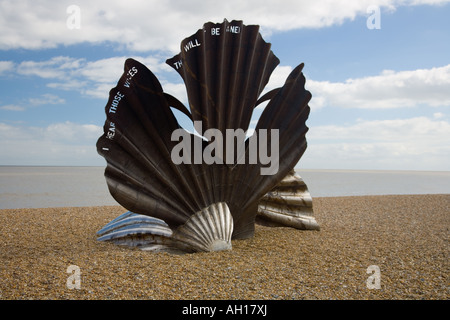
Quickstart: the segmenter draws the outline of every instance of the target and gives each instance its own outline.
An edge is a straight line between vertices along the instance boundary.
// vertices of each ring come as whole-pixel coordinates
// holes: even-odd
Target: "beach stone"
[[[0,292],[2,300],[27,299],[89,300],[94,299],[293,299],[449,299],[448,277],[450,269],[448,262],[448,249],[450,217],[450,195],[439,195],[411,195],[336,197],[314,198],[315,216],[322,229],[318,232],[283,227],[275,228],[256,226],[254,238],[232,241],[233,250],[178,255],[137,250],[97,241],[95,232],[107,222],[125,211],[120,206],[29,209],[0,209]],[[367,282],[371,275],[365,271],[372,265],[378,266],[381,274],[381,289],[368,289]],[[74,275],[66,271],[71,264],[80,268],[80,289],[68,289],[67,284],[68,278]]]

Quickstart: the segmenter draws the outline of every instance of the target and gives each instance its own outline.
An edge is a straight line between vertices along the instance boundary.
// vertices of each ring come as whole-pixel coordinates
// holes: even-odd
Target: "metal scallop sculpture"
[[[126,59],[123,75],[111,92],[105,110],[107,118],[104,127],[104,133],[97,142],[97,150],[107,161],[105,176],[110,193],[121,205],[131,211],[114,220],[99,231],[99,239],[149,250],[176,250],[184,252],[212,251],[231,249],[231,240],[253,237],[256,221],[305,229],[319,229],[312,215],[312,203],[305,184],[292,171],[306,149],[306,122],[310,110],[308,105],[311,95],[304,87],[305,81],[301,64],[293,70],[282,87],[260,96],[279,60],[270,49],[270,44],[263,40],[257,25],[246,26],[240,21],[225,21],[221,24],[207,23],[193,35],[181,41],[181,52],[167,61],[183,78],[187,91],[189,110],[176,98],[166,93],[153,73],[141,63],[132,59]],[[254,108],[262,102],[269,101],[258,121],[253,135],[237,144],[228,144],[237,137],[227,133],[244,133],[248,131]],[[198,134],[190,133],[180,126],[171,108],[176,108],[188,116],[193,122]],[[269,169],[266,155],[256,152],[256,147],[276,146],[276,157],[272,157]],[[220,140],[217,133],[222,134],[226,142]],[[227,148],[220,149],[220,143],[226,144]]]

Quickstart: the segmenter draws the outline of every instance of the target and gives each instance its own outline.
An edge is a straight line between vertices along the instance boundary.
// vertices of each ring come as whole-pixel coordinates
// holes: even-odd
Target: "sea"
[[[33,208],[98,206],[107,205],[119,205],[109,193],[104,176],[104,167],[73,167],[27,166],[0,166],[0,209]],[[450,171],[392,171],[370,170],[321,170],[303,169],[296,170],[306,183],[312,197],[359,196],[367,195],[442,194],[450,194]]]

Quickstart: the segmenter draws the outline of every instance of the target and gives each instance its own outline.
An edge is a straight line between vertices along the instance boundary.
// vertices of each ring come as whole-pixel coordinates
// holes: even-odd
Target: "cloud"
[[[160,50],[169,50],[175,53],[179,50],[179,43],[185,36],[186,30],[197,30],[206,21],[222,22],[224,18],[242,20],[247,24],[260,24],[264,36],[273,32],[304,28],[317,28],[340,24],[359,15],[366,15],[367,8],[372,5],[391,11],[400,6],[417,5],[435,5],[448,3],[448,0],[354,0],[345,2],[326,0],[307,1],[291,0],[282,3],[278,0],[256,1],[229,0],[225,1],[161,1],[157,0],[147,1],[132,1],[104,0],[94,1],[80,0],[76,2],[80,10],[79,16],[74,17],[72,13],[67,13],[68,4],[64,2],[20,0],[13,1],[3,0],[0,4],[0,49],[32,49],[53,48],[59,45],[70,45],[86,42],[95,43],[108,42],[137,51]],[[80,23],[80,29],[69,29],[66,20],[72,21],[75,17]]]
[[[5,74],[9,71],[13,70],[14,66],[14,62],[10,61],[0,61],[0,75]]]
[[[308,148],[298,166],[313,168],[328,168],[351,169],[357,168],[370,169],[381,169],[390,168],[400,170],[440,170],[445,171],[450,170],[450,127],[450,122],[441,119],[422,117],[416,117],[405,119],[383,120],[360,120],[352,125],[344,126],[331,125],[319,126],[312,126],[307,134]],[[330,159],[333,159],[330,166]]]
[[[15,142],[28,140],[51,141],[62,141],[67,143],[82,144],[93,139],[97,139],[102,133],[102,127],[90,124],[79,124],[68,121],[64,122],[51,124],[46,127],[26,127],[10,125],[11,124],[0,123],[0,134],[1,140],[10,140],[11,142]]]
[[[48,60],[40,61],[24,61],[18,64],[18,73],[22,75],[39,77],[51,81],[45,85],[50,88],[73,91],[77,91],[88,96],[101,99],[107,99],[108,95],[110,89],[115,86],[123,72],[124,63],[128,56],[118,56],[92,61],[64,56],[57,56]],[[187,100],[186,89],[181,79],[170,66],[165,63],[166,56],[156,53],[148,56],[130,56],[143,64],[156,74],[163,87],[164,91],[176,97],[187,105]],[[275,88],[283,86],[288,76],[293,68],[289,66],[278,66],[273,72],[263,93]],[[168,81],[166,77],[176,76],[179,82]]]
[[[48,60],[40,61],[24,61],[18,64],[17,72],[22,75],[43,78],[52,82],[47,83],[47,87],[65,90],[73,90],[94,98],[107,99],[108,95],[110,89],[115,86],[123,72],[124,63],[128,56],[120,56],[91,61],[64,56],[57,56]],[[164,63],[165,62],[160,55],[156,54],[147,57],[137,56],[131,56],[135,59],[144,64],[156,74],[172,69]],[[172,84],[168,83],[168,87],[173,88]],[[164,80],[164,76],[159,79]]]
[[[65,102],[65,100],[55,95],[51,94],[44,94],[40,96],[42,97],[36,98],[30,98],[29,100],[29,104],[33,106],[45,105],[50,104],[64,104]]]
[[[383,109],[409,107],[425,104],[433,107],[444,106],[450,106],[450,65],[440,67],[397,72],[388,70],[383,71],[380,75],[354,79],[349,79],[344,82],[335,82],[307,80],[306,87],[314,94],[310,104],[313,109],[325,107],[355,108],[370,109]]]
[[[58,56],[46,61],[24,61],[19,64],[17,68],[17,73],[28,76],[37,76],[46,79],[65,79],[68,72],[78,69],[82,63],[83,63],[84,59],[77,59],[69,57],[62,56]]]
[[[442,143],[446,141],[450,140],[450,123],[443,120],[438,121],[425,117],[416,117],[407,119],[381,120],[370,120],[372,121],[360,120],[352,126],[343,126],[329,125],[316,127],[309,132],[310,138],[325,141],[335,140],[346,141],[356,141],[360,140],[376,142],[389,142],[395,140],[401,142],[434,140],[438,143]]]
[[[361,120],[349,126],[328,125],[324,126],[312,126],[307,134],[308,148],[297,167],[302,168],[329,169],[383,169],[390,168],[394,170],[427,170],[446,171],[450,170],[450,165],[447,161],[450,157],[450,122],[447,120],[423,117],[416,117],[407,119],[385,120]],[[95,145],[96,141],[103,131],[101,126],[89,124],[79,124],[67,121],[51,124],[45,127],[37,127],[5,124],[0,122],[0,165],[103,165],[103,159],[97,155]]]
[[[65,122],[61,123],[55,123],[45,127],[22,126],[0,123],[0,148],[2,152],[0,155],[0,165],[88,165],[103,164],[96,151],[95,145],[96,141],[101,135],[103,131],[102,127],[90,124],[78,124],[70,122]]]
[[[0,106],[0,110],[13,111],[25,111],[26,108],[22,106],[10,104],[8,105]]]
[[[84,80],[87,85],[81,90],[82,93],[92,97],[103,99],[107,99],[110,89],[115,86],[121,75],[122,76],[125,60],[130,57],[123,56],[118,57],[112,57],[84,63],[76,72],[71,75],[71,77],[77,77]],[[167,70],[164,65],[166,63],[156,55],[147,57],[135,56],[131,57],[147,66],[155,74],[163,70]]]
[[[437,112],[433,114],[434,119],[440,119],[445,117],[445,114],[444,114],[440,112]]]
[[[280,65],[275,68],[275,69],[271,75],[271,76],[268,83],[265,88],[265,91],[269,91],[276,88],[281,87],[285,84],[287,78],[292,71],[294,69],[290,66],[284,66]]]
[[[50,124],[50,125],[44,128],[39,129],[41,135],[44,140],[51,141],[58,141],[69,144],[82,144],[89,141],[96,141],[100,136],[103,132],[102,127],[96,125],[88,124],[78,124],[67,121],[67,122]]]
[[[62,82],[51,82],[46,85],[47,87],[51,88],[64,90],[69,91],[82,91],[82,89],[88,85],[88,82],[86,81],[75,79],[67,79],[66,81]]]
[[[10,104],[2,106],[0,106],[0,110],[13,111],[25,111],[27,108],[32,107],[37,107],[43,105],[47,105],[51,104],[55,105],[60,104],[64,104],[66,103],[65,99],[63,99],[55,95],[51,94],[42,94],[42,95],[36,98],[29,98],[24,102],[23,102],[16,104]]]
[[[85,62],[82,67],[77,69],[77,73],[84,78],[89,81],[94,82],[104,83],[108,83],[112,81],[117,81],[120,77],[123,72],[123,67],[126,57],[113,57],[95,61]]]

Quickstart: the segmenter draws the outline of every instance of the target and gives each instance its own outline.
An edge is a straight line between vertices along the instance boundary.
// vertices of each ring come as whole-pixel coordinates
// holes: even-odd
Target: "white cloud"
[[[434,119],[441,119],[445,117],[445,114],[444,114],[440,112],[437,112],[433,114]]]
[[[166,81],[162,81],[161,84],[164,91],[165,92],[175,97],[187,106],[188,104],[187,92],[184,83],[173,83]]]
[[[290,66],[284,66],[280,65],[275,68],[275,69],[271,75],[271,76],[268,83],[265,88],[265,91],[269,91],[276,88],[281,87],[284,85],[287,78],[292,71],[294,69]]]
[[[432,119],[425,117],[417,117],[406,119],[389,120],[359,121],[353,125],[345,126],[329,125],[311,127],[307,134],[308,148],[304,156],[299,163],[300,167],[318,168],[359,169],[383,169],[388,168],[400,170],[450,170],[450,122],[442,120]]]
[[[101,59],[96,61],[86,62],[82,67],[78,69],[77,73],[84,77],[86,79],[93,82],[105,83],[109,83],[112,81],[118,81],[123,72],[123,68],[126,57],[113,57],[111,58]]]
[[[0,164],[5,165],[87,165],[103,164],[96,151],[95,145],[96,141],[101,135],[103,131],[102,127],[90,124],[78,124],[70,122],[55,123],[45,127],[29,127],[0,123],[0,148],[2,152],[0,155]]]
[[[47,84],[47,87],[69,91],[74,91],[72,90],[78,91],[82,91],[83,88],[88,85],[88,82],[86,81],[74,79],[67,79],[66,81],[62,82],[51,82]]]
[[[29,104],[31,104],[33,106],[45,105],[50,104],[64,104],[65,102],[65,100],[55,95],[51,94],[44,94],[40,96],[42,97],[36,98],[30,98],[29,100]]]
[[[0,61],[0,75],[5,74],[7,72],[12,70],[14,66],[14,62],[10,61]]]
[[[64,56],[57,56],[48,60],[40,61],[24,61],[18,64],[17,72],[22,75],[29,76],[35,76],[52,81],[47,84],[47,87],[65,90],[74,90],[88,96],[103,99],[107,99],[110,89],[115,86],[123,72],[125,60],[130,57],[124,56],[113,57],[92,61]],[[154,55],[145,57],[137,56],[132,57],[147,66],[152,72],[156,73],[166,71],[171,69],[159,55]],[[168,84],[169,89],[177,85]]]
[[[0,106],[0,110],[15,111],[24,111],[25,109],[25,107],[17,105],[10,104],[8,105]]]
[[[55,95],[51,94],[42,94],[42,95],[36,98],[30,98],[25,101],[27,102],[23,102],[18,104],[10,104],[2,106],[0,106],[0,110],[13,111],[24,111],[29,107],[37,107],[43,105],[47,105],[51,104],[55,105],[60,104],[65,104],[65,100]]]
[[[328,141],[331,139],[350,141],[356,141],[360,140],[377,142],[378,141],[389,142],[395,140],[401,142],[431,140],[430,137],[438,143],[450,140],[450,123],[443,121],[438,121],[430,119],[426,117],[414,117],[416,118],[388,120],[374,120],[370,121],[360,120],[355,124],[350,126],[338,126],[334,125],[320,126],[310,130],[309,134],[310,138]]]
[[[39,77],[51,81],[45,85],[50,88],[72,91],[77,91],[86,96],[102,99],[107,99],[110,89],[115,86],[123,72],[125,60],[130,57],[124,56],[120,56],[91,61],[64,56],[57,56],[48,60],[40,61],[24,61],[18,64],[18,73],[23,75]],[[169,66],[165,62],[166,57],[156,53],[156,54],[148,56],[131,56],[135,59],[143,64],[153,72],[161,83],[163,90],[177,98],[186,105],[188,105],[187,95],[185,86],[178,74]],[[275,88],[283,86],[288,76],[293,69],[291,66],[280,66],[276,67],[269,80],[262,94]],[[165,79],[170,76],[174,76],[179,81],[175,83]],[[257,109],[263,109],[266,103],[262,103]],[[38,102],[40,99],[30,99],[30,101]]]
[[[28,76],[37,76],[46,79],[65,79],[68,72],[76,70],[80,67],[84,60],[85,59],[77,59],[69,57],[62,56],[58,56],[46,61],[24,61],[19,64],[16,71],[20,74]]]
[[[370,121],[360,121],[348,126],[340,126],[332,125],[311,127],[307,135],[308,147],[305,154],[300,161],[298,167],[302,168],[343,169],[359,169],[428,170],[449,171],[450,167],[448,160],[450,156],[450,122],[438,119],[423,117],[416,117],[407,119]],[[97,153],[95,147],[96,140],[100,137],[103,131],[101,126],[89,124],[78,124],[70,122],[53,123],[45,127],[30,127],[0,123],[0,164],[31,165],[41,164],[54,165],[62,164],[67,165],[103,165],[103,160]]]
[[[73,77],[80,77],[81,79],[86,80],[87,85],[81,91],[82,93],[92,97],[103,99],[107,99],[110,89],[115,86],[123,72],[126,59],[130,57],[120,56],[122,57],[114,57],[102,59],[95,61],[87,62],[78,69],[77,72],[70,75]],[[165,62],[153,56],[144,57],[138,56],[134,56],[133,58],[143,64],[154,73],[156,73],[162,70],[167,70],[164,66]]]
[[[67,121],[63,123],[58,123],[52,124],[44,128],[40,129],[42,136],[44,140],[53,141],[59,141],[70,144],[74,144],[84,143],[88,141],[95,141],[99,138],[102,133],[102,127],[90,124],[77,124]]]
[[[47,87],[65,90],[74,90],[91,97],[102,99],[107,99],[110,89],[115,86],[123,72],[125,60],[130,57],[124,56],[120,56],[91,61],[64,56],[57,56],[48,60],[40,61],[24,61],[18,64],[18,73],[22,75],[39,77],[51,81],[47,83]],[[159,54],[155,54],[148,56],[134,56],[132,57],[143,64],[156,74],[163,87],[164,91],[176,97],[187,105],[187,100],[186,89],[182,81],[171,67],[164,62],[166,58]],[[278,66],[273,72],[263,93],[275,88],[283,86],[288,76],[293,69],[289,66]],[[175,83],[169,81],[164,78],[171,74],[176,76],[179,82]]]
[[[450,106],[450,65],[428,69],[421,69],[410,71],[383,71],[380,75],[362,78],[353,79],[349,79],[344,82],[335,82],[307,80],[305,86],[314,94],[310,104],[313,109],[321,108],[326,106],[331,107],[377,109],[384,109],[416,106],[421,104],[425,104],[431,106]]]
[[[9,140],[14,142],[30,140],[49,141],[63,141],[68,143],[71,142],[77,144],[82,144],[88,141],[91,141],[98,138],[101,134],[103,129],[102,127],[90,124],[78,124],[67,121],[66,122],[50,124],[46,127],[27,127],[10,125],[5,123],[0,123],[0,140]]]
[[[260,24],[264,35],[276,31],[303,28],[318,28],[342,23],[347,20],[352,20],[358,15],[366,15],[367,8],[372,4],[391,11],[400,6],[425,4],[432,5],[448,3],[448,0],[366,0],[338,1],[326,0],[306,1],[292,0],[280,2],[279,0],[253,1],[230,0],[224,1],[158,1],[134,1],[102,0],[96,1],[78,0],[76,4],[80,9],[80,29],[68,29],[66,22],[71,16],[66,11],[68,6],[67,2],[19,0],[13,1],[3,0],[0,5],[0,49],[12,49],[23,48],[30,49],[53,48],[59,45],[69,45],[84,42],[97,43],[107,41],[139,51],[162,50],[178,51],[180,42],[186,35],[186,30],[198,30],[205,21],[222,22],[224,18],[230,19],[241,19],[247,24]]]

